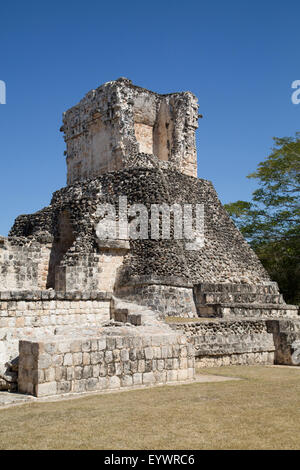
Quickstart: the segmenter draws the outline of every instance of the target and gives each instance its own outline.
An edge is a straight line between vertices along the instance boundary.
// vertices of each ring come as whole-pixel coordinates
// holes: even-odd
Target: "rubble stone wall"
[[[0,290],[14,290],[45,289],[47,283],[48,269],[51,245],[47,244],[41,244],[35,241],[32,243],[18,244],[1,237],[0,240]]]
[[[54,395],[63,393],[118,389],[138,385],[151,385],[193,379],[195,371],[194,366],[195,362],[193,345],[188,343],[184,336],[172,335],[157,335],[141,337],[137,336],[103,336],[95,338],[66,339],[62,338],[46,339],[41,342],[21,341],[19,355],[19,374],[18,383],[20,392],[40,396]]]
[[[186,334],[188,338],[193,338],[197,365],[201,367],[208,367],[224,365],[249,364],[273,364],[275,347],[273,336],[269,331],[267,326],[267,322],[263,320],[247,320],[233,321],[216,319],[212,321],[191,322],[172,324],[172,328]]]
[[[175,171],[153,168],[134,168],[105,174],[96,179],[70,186],[54,193],[50,206],[36,214],[19,217],[10,233],[10,237],[25,237],[27,224],[33,225],[32,236],[33,240],[42,226],[53,236],[55,236],[56,221],[60,212],[69,211],[72,223],[75,241],[63,260],[64,265],[75,266],[78,259],[88,255],[100,255],[95,229],[99,221],[97,210],[99,204],[108,203],[114,205],[118,214],[119,196],[127,196],[128,204],[143,203],[150,213],[151,204],[204,204],[204,246],[194,251],[185,250],[185,240],[154,240],[150,239],[130,240],[130,250],[123,259],[124,285],[130,277],[147,275],[164,276],[177,276],[189,281],[194,285],[204,282],[219,283],[237,283],[260,284],[271,280],[256,255],[244,239],[222,206],[211,183],[207,181],[187,176]]]
[[[161,312],[162,316],[187,317],[196,317],[197,313],[193,295],[193,288],[189,287],[176,286],[172,285],[150,284],[138,284],[134,286],[124,287],[117,290],[118,297],[119,296],[146,306],[155,310]]]
[[[270,351],[263,351],[261,352],[251,352],[239,353],[223,354],[219,356],[200,356],[196,359],[197,363],[197,367],[205,368],[210,367],[217,367],[235,365],[270,365],[274,364],[274,352]]]

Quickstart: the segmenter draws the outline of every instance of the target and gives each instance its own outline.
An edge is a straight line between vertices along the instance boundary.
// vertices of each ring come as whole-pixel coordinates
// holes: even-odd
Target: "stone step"
[[[278,286],[276,282],[271,282],[267,284],[253,284],[231,283],[220,283],[216,284],[212,283],[204,283],[198,284],[195,288],[196,294],[203,293],[220,293],[239,293],[270,294],[279,294]]]
[[[248,292],[246,293],[239,293],[225,292],[219,293],[213,292],[211,293],[200,293],[197,297],[197,303],[201,305],[206,305],[222,303],[240,303],[271,304],[285,304],[282,294],[261,294]]]
[[[299,318],[298,313],[298,307],[293,305],[282,304],[261,304],[249,303],[239,304],[231,303],[217,304],[198,306],[198,313],[200,317],[214,317],[223,318],[242,317],[251,318],[255,317],[268,318],[278,318],[282,317],[295,318]]]
[[[131,323],[132,325],[139,326],[141,325],[141,314],[133,313],[131,313],[129,309],[125,308],[115,308],[114,311],[113,316],[114,320],[119,322],[126,323]]]
[[[166,324],[161,322],[160,317],[160,312],[153,310],[141,305],[122,299],[113,296],[111,307],[111,319],[116,322],[120,322],[126,324],[131,324],[135,326],[141,326],[141,325],[149,327],[149,326],[161,329],[161,328],[166,329]]]

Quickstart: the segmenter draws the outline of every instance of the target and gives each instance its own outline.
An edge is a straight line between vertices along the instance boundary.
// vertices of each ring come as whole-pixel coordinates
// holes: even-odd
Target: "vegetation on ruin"
[[[250,202],[240,200],[233,203],[226,204],[225,208],[257,254],[273,280],[277,282],[287,302],[296,304],[300,302],[300,203],[299,199],[300,183],[300,133],[296,133],[295,137],[274,138],[274,147],[271,154],[262,162],[258,166],[257,170],[249,175],[248,178],[256,179],[260,186],[254,191]]]
[[[300,369],[291,367],[257,366],[232,366],[212,369],[201,369],[198,373],[238,377],[244,379],[237,381],[212,382],[160,387],[148,389],[89,396],[53,402],[44,402],[28,404],[0,410],[0,449],[179,449],[300,449]]]

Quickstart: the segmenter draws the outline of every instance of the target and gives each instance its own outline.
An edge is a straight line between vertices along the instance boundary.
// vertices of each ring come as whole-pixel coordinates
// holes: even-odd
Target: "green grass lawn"
[[[245,380],[210,383],[204,383],[170,386],[102,395],[94,395],[83,398],[53,402],[33,403],[7,409],[0,410],[0,449],[176,449],[300,449],[300,369],[264,367],[234,367],[203,369],[198,372],[205,374],[209,373],[243,378]]]

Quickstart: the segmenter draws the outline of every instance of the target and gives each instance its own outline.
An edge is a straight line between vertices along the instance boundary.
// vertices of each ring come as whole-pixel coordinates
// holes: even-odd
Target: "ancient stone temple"
[[[161,95],[133,85],[129,79],[120,78],[91,91],[75,106],[64,113],[62,130],[66,142],[67,186],[54,193],[49,206],[32,215],[22,215],[17,218],[7,238],[0,238],[0,383],[3,388],[18,386],[19,391],[37,396],[194,380],[195,363],[200,367],[228,364],[293,364],[293,356],[300,333],[300,325],[297,307],[286,304],[279,291],[222,206],[211,182],[197,178],[197,160],[195,134],[198,124],[198,105],[196,97],[190,92]]]

